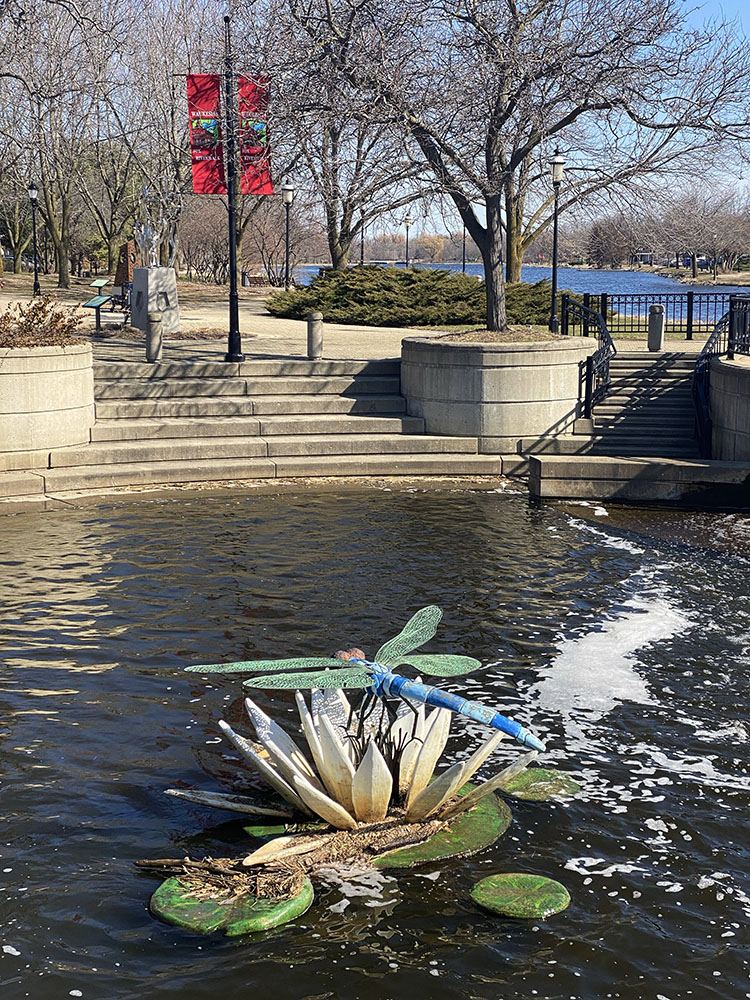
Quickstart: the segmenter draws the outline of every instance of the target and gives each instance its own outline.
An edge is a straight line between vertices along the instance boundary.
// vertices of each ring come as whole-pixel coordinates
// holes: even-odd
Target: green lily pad
[[[222,929],[227,936],[235,936],[272,929],[294,919],[304,913],[312,904],[314,893],[309,879],[305,879],[299,892],[294,896],[287,898],[259,898],[249,893],[228,899],[197,899],[175,876],[166,880],[152,895],[149,908],[153,914],[169,923],[197,933],[209,934]]]
[[[487,877],[478,882],[471,891],[471,899],[483,908],[502,916],[530,919],[544,919],[567,908],[571,900],[568,890],[560,882],[541,876],[524,873],[507,873]]]
[[[275,824],[265,825],[261,824],[243,825],[243,829],[250,837],[257,838],[264,838],[285,835],[288,831],[288,825],[283,824]]]
[[[545,801],[556,798],[569,798],[575,796],[581,789],[581,785],[564,772],[547,768],[535,767],[526,769],[516,776],[504,787],[503,791],[516,798],[534,801]]]
[[[425,842],[416,846],[400,848],[375,858],[372,863],[377,869],[410,867],[452,857],[471,855],[496,842],[507,830],[511,821],[511,812],[507,805],[494,795],[490,794],[481,799],[475,807],[460,815],[445,829],[438,832]],[[459,791],[459,795],[467,794],[474,786],[467,784]]]

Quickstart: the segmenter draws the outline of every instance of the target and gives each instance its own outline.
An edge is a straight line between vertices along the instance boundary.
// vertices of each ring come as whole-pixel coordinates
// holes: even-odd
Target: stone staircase
[[[477,438],[426,435],[422,419],[406,415],[406,402],[400,392],[398,360],[328,361],[256,360],[235,364],[189,362],[150,364],[102,361],[95,366],[96,421],[88,444],[51,450],[44,468],[0,474],[0,496],[44,494],[135,485],[317,476],[458,475],[501,475],[501,457],[479,454]]]
[[[696,459],[699,453],[694,431],[694,411],[691,393],[691,382],[695,359],[694,355],[675,353],[650,354],[620,351],[610,365],[611,390],[604,400],[596,406],[593,421],[576,421],[575,434],[523,441],[519,448],[526,455],[582,455],[617,457],[658,457],[668,459]]]

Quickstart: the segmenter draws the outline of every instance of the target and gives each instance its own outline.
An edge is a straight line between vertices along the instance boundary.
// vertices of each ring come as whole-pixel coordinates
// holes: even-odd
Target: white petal
[[[323,755],[321,776],[329,794],[349,812],[353,812],[352,789],[352,781],[354,774],[354,767],[351,760],[328,718],[325,714],[320,714],[318,734]]]
[[[463,783],[468,782],[505,737],[504,732],[498,731],[476,750],[464,763]]]
[[[313,838],[299,835],[278,837],[265,844],[244,858],[242,862],[243,866],[252,866],[260,864],[267,864],[273,861],[302,854],[309,853],[321,847],[329,838],[332,834],[326,836]]]
[[[248,815],[260,815],[287,818],[293,815],[291,810],[284,808],[277,808],[261,806],[243,796],[198,790],[166,789],[165,794],[199,804],[241,813]]]
[[[300,797],[281,775],[269,760],[264,758],[254,750],[247,740],[238,734],[224,721],[220,720],[218,724],[224,734],[246,760],[250,762],[266,781],[285,799],[307,814],[311,813]]]
[[[319,773],[322,773],[323,752],[313,718],[309,711],[305,702],[304,697],[300,691],[295,691],[295,697],[301,721],[302,729]]]
[[[410,823],[423,820],[436,811],[446,801],[464,784],[463,777],[464,762],[458,762],[450,767],[414,797],[406,813],[406,821]]]
[[[307,807],[333,826],[339,829],[356,830],[357,824],[353,816],[338,803],[328,796],[318,791],[303,778],[294,778],[294,788]]]
[[[371,740],[361,762],[354,775],[352,783],[352,792],[353,804],[357,820],[370,823],[379,822],[385,819],[390,801],[393,782],[392,777],[385,760],[375,743]]]
[[[342,742],[351,761],[355,761],[355,749],[351,741],[343,739],[344,734],[348,731],[348,724],[352,714],[351,706],[342,689],[313,689],[311,701],[313,722],[318,730],[320,729],[320,717],[325,716],[330,721],[336,733],[341,735]]]
[[[273,720],[265,713],[249,698],[245,698],[245,707],[260,742],[266,744],[269,739],[273,741],[288,758],[305,774],[309,777],[314,775],[313,769],[293,739]]]
[[[424,740],[416,760],[412,777],[407,794],[405,806],[407,811],[416,797],[428,784],[447,741],[452,713],[447,709],[437,708],[430,716],[427,722]]]
[[[461,813],[474,806],[482,798],[507,784],[512,778],[525,769],[528,765],[537,755],[537,751],[530,751],[514,762],[496,775],[450,805],[443,814],[443,818],[450,818]]]

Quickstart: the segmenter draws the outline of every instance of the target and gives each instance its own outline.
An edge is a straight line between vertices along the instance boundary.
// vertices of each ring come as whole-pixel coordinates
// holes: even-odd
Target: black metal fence
[[[600,312],[605,319],[611,336],[636,339],[647,337],[649,308],[653,304],[663,304],[665,313],[665,338],[670,339],[703,339],[709,336],[723,315],[728,311],[730,292],[702,292],[688,291],[684,293],[604,293],[598,294],[584,293],[582,297],[585,309]],[[589,336],[594,333],[587,321],[587,313],[572,312],[567,306],[574,300],[563,294],[561,304],[561,331],[564,335]]]

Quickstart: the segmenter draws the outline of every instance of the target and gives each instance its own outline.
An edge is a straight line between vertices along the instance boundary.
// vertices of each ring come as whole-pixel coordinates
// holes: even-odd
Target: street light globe
[[[285,205],[292,205],[295,195],[295,190],[293,184],[289,182],[285,182],[281,187],[282,200]]]
[[[27,190],[29,198],[31,202],[36,202],[38,195],[38,187],[33,180],[28,186]]]
[[[412,221],[410,217],[408,215],[404,220],[404,224],[407,229],[410,227]]]
[[[556,150],[553,158],[549,160],[549,164],[551,172],[551,176],[553,184],[558,184],[562,183],[565,160],[558,147]]]

